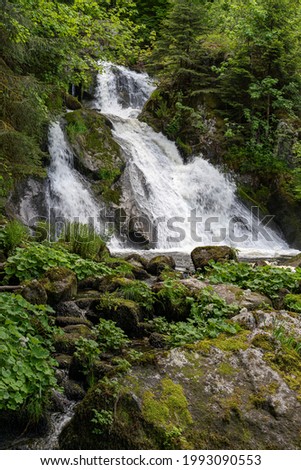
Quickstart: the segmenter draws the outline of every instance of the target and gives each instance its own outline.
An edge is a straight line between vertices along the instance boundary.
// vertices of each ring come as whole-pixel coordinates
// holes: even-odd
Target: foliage
[[[92,227],[76,222],[72,223],[68,223],[68,224],[63,235],[63,241],[68,242],[68,247],[71,252],[76,254],[85,259],[90,259],[94,260],[100,257],[106,246],[104,242],[101,238],[95,231]]]
[[[151,323],[157,331],[166,336],[167,342],[170,346],[175,347],[191,343],[208,338],[215,338],[221,333],[235,334],[238,330],[237,326],[230,323],[227,319],[237,313],[240,308],[234,305],[229,305],[209,288],[201,291],[197,298],[187,297],[186,301],[190,306],[190,312],[187,321],[174,322],[168,323],[166,319],[162,317],[155,318]]]
[[[215,284],[224,283],[234,284],[244,289],[250,289],[266,295],[272,299],[277,299],[281,289],[287,289],[293,293],[298,291],[301,279],[301,271],[298,267],[295,272],[288,268],[287,269],[276,267],[271,265],[263,266],[255,266],[245,263],[240,263],[230,262],[225,264],[212,262],[207,270],[205,277],[209,279],[210,282]],[[204,275],[199,276],[203,279]]]
[[[20,282],[41,277],[48,269],[59,266],[68,268],[75,272],[79,280],[95,275],[113,274],[114,271],[102,263],[98,263],[91,260],[84,260],[77,255],[69,252],[58,245],[50,246],[46,244],[31,243],[25,248],[16,248],[16,254],[8,258],[5,268],[6,278],[9,279],[15,276]]]
[[[109,427],[113,424],[114,419],[113,412],[108,410],[104,410],[98,411],[95,409],[93,409],[94,416],[91,420],[91,423],[94,425],[92,430],[93,434],[102,435],[106,430]]]
[[[284,306],[288,309],[293,312],[301,313],[301,296],[300,294],[298,295],[290,294],[286,296],[284,300]]]
[[[296,351],[300,356],[301,354],[301,338],[297,338],[289,334],[288,333],[288,332],[280,322],[274,329],[273,331],[273,335],[275,339],[281,343],[282,347],[284,347],[288,349]]]
[[[74,356],[80,361],[81,367],[82,372],[87,378],[88,383],[90,387],[94,385],[95,380],[93,367],[95,362],[98,358],[100,353],[100,350],[97,342],[91,339],[83,338],[81,337],[76,343],[76,350]]]
[[[162,311],[167,317],[169,312],[177,312],[177,316],[181,317],[185,316],[190,309],[191,302],[189,290],[182,284],[176,280],[168,279],[170,280],[165,281],[163,287],[157,295],[157,299],[161,305]]]
[[[138,303],[146,312],[152,312],[154,304],[155,297],[151,289],[148,285],[141,281],[131,281],[133,282],[127,283],[115,292],[116,294],[121,296],[126,299],[131,300]]]
[[[2,228],[4,229],[0,229],[0,248],[3,247],[6,253],[10,253],[14,251],[15,248],[19,246],[28,239],[28,231],[26,227],[22,223],[17,220],[13,220],[9,222]]]
[[[51,307],[37,306],[31,305],[20,295],[0,294],[0,366],[1,370],[0,389],[0,410],[16,410],[25,409],[33,420],[38,420],[41,416],[47,402],[51,389],[56,386],[56,382],[53,367],[57,364],[50,356],[53,329],[49,323],[47,315],[53,313]]]
[[[99,323],[93,330],[97,336],[97,342],[101,350],[104,351],[120,352],[123,348],[127,346],[130,341],[121,328],[117,327],[115,322],[108,320],[100,319]]]

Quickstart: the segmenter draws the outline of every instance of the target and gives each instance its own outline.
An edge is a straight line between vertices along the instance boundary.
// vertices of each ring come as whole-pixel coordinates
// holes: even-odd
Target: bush
[[[33,420],[38,420],[41,416],[46,405],[52,388],[56,386],[56,382],[53,367],[57,364],[50,356],[52,344],[51,340],[54,330],[49,324],[47,314],[54,312],[50,307],[32,305],[19,295],[5,294],[0,294],[0,366],[1,370],[0,387],[0,410],[18,410],[25,409]]]

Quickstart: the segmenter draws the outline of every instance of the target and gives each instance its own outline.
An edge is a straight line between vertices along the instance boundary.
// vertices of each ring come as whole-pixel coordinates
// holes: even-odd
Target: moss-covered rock
[[[192,261],[196,270],[198,269],[203,270],[207,266],[208,266],[210,261],[221,262],[226,262],[230,260],[237,261],[237,255],[235,250],[229,247],[225,246],[209,246],[207,247],[198,247],[193,250],[191,254]]]
[[[62,267],[55,267],[47,271],[43,277],[40,282],[44,288],[47,294],[48,298],[48,302],[51,306],[55,306],[62,302],[70,300],[76,295],[77,291],[77,279],[75,274],[70,270],[66,268]]]
[[[139,306],[136,302],[119,297],[110,296],[110,297],[104,295],[100,297],[99,304],[97,308],[99,314],[99,318],[103,318],[105,319],[114,321],[117,325],[120,328],[131,338],[135,337],[140,336],[140,332],[139,323],[141,319],[141,312]]]
[[[64,98],[65,106],[70,110],[75,111],[81,109],[82,107],[81,103],[79,102],[77,98],[67,93],[64,94]]]
[[[33,280],[28,283],[22,290],[21,294],[29,303],[37,305],[47,304],[47,293],[45,289],[41,283],[36,280]]]
[[[160,275],[163,270],[168,269],[175,269],[176,265],[175,266],[175,261],[171,256],[167,256],[161,255],[153,258],[149,261],[146,268],[149,273],[155,276],[156,276]]]
[[[92,110],[82,109],[72,113],[68,113],[65,118],[67,122],[66,130],[71,144],[76,156],[75,163],[78,169],[84,174],[97,182],[94,187],[96,193],[101,194],[103,199],[107,202],[119,203],[120,189],[113,185],[117,182],[121,175],[125,165],[118,145],[114,140],[112,136],[111,125],[108,120],[97,112]]]
[[[254,337],[247,331],[232,337],[223,335],[217,339],[203,341],[192,347],[156,354],[156,366],[150,363],[137,366],[126,376],[112,382],[105,380],[89,391],[84,400],[77,409],[74,417],[60,436],[61,449],[197,449],[201,448],[220,449],[300,449],[301,406],[298,395],[300,356],[292,352],[280,355],[277,341],[270,341],[268,336],[261,332]],[[96,416],[109,419],[95,419]]]

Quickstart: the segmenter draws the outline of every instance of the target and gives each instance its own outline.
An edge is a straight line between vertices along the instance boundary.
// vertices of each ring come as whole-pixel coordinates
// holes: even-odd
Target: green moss
[[[218,369],[217,369],[219,374],[227,376],[231,376],[235,374],[236,373],[236,369],[230,364],[226,362],[224,362],[219,365]]]
[[[253,394],[250,395],[249,399],[249,403],[256,408],[264,408],[268,406],[268,401],[270,396],[275,394],[278,391],[279,387],[279,383],[275,382],[272,382],[272,383],[266,386],[262,386],[257,393]]]
[[[267,334],[262,333],[255,336],[252,341],[252,345],[256,347],[265,351],[274,351],[275,347],[275,341],[271,336]]]
[[[223,351],[230,352],[235,352],[241,350],[246,350],[250,345],[248,339],[249,334],[250,336],[250,331],[245,330],[233,336],[229,336],[222,334],[217,338],[211,340],[207,339],[197,343],[189,348],[192,349],[202,351],[206,353],[210,352],[211,347],[215,347]]]
[[[242,403],[241,401],[241,397],[238,391],[236,390],[234,394],[228,397],[220,399],[219,402],[220,407],[221,405],[222,411],[222,416],[224,421],[229,423],[233,418],[238,418],[240,421],[242,415],[241,408]]]
[[[181,385],[175,383],[170,379],[166,378],[161,381],[159,389],[156,394],[150,391],[145,391],[143,398],[143,411],[142,409],[143,416],[147,421],[155,426],[160,426],[169,431],[179,426],[184,429],[192,423],[192,418],[188,408],[188,403]]]
[[[286,382],[290,388],[298,393],[298,398],[301,402],[301,360],[300,356],[298,352],[288,347],[282,346],[281,350],[274,353],[267,352],[264,357],[264,358],[271,366]]]
[[[119,145],[113,140],[111,128],[105,117],[93,110],[81,109],[66,115],[67,126],[66,129],[68,136],[78,158],[78,164],[82,172],[88,176],[92,176],[93,180],[97,180],[93,187],[96,193],[101,194],[106,202],[112,202],[118,205],[120,198],[120,188],[112,187],[119,179],[124,167],[124,162],[121,156]]]

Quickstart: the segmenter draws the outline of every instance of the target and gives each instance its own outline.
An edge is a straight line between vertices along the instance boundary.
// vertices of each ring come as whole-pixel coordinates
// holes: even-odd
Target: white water
[[[83,223],[93,225],[99,232],[100,228],[100,209],[99,205],[92,197],[88,181],[74,169],[74,156],[66,140],[62,129],[59,123],[55,122],[50,126],[48,139],[49,141],[49,151],[51,158],[51,162],[48,174],[49,180],[48,204],[50,213],[50,219],[60,226],[65,221],[70,221]]]
[[[141,214],[147,217],[156,228],[156,249],[163,251],[189,251],[197,246],[226,244],[237,248],[247,255],[260,256],[272,256],[292,253],[285,241],[270,228],[261,227],[256,213],[254,216],[236,197],[236,186],[220,172],[199,155],[188,164],[184,165],[175,144],[162,135],[154,132],[147,124],[139,122],[137,118],[144,104],[154,89],[153,85],[148,76],[131,71],[123,67],[105,63],[103,72],[98,78],[95,107],[108,117],[113,124],[115,140],[120,144],[127,158],[126,177],[132,189],[131,195],[126,190],[124,205],[132,197]],[[125,249],[125,245],[115,238],[111,247],[116,250]],[[200,218],[193,221],[193,215]]]

